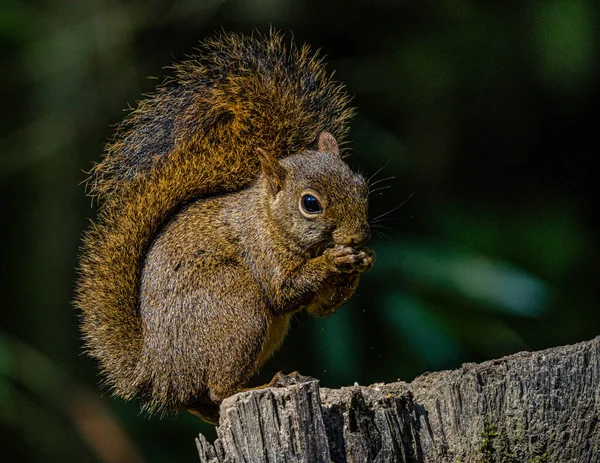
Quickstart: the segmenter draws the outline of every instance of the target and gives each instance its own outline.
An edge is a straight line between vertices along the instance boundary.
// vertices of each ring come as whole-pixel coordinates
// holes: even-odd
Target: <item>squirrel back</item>
[[[144,344],[139,307],[140,278],[146,254],[155,236],[173,214],[194,199],[241,190],[253,182],[261,171],[257,149],[265,150],[279,158],[317,148],[317,136],[325,130],[342,142],[353,111],[348,108],[349,99],[341,85],[333,81],[319,56],[304,46],[300,48],[285,43],[280,34],[273,32],[267,35],[246,37],[227,33],[205,42],[190,59],[173,67],[175,76],[159,87],[155,93],[138,105],[121,124],[102,161],[94,167],[89,183],[91,195],[99,200],[98,217],[85,233],[74,304],[80,310],[82,330],[87,352],[98,361],[107,385],[118,395],[126,399],[134,398],[144,386],[144,379],[139,370],[138,359]]]

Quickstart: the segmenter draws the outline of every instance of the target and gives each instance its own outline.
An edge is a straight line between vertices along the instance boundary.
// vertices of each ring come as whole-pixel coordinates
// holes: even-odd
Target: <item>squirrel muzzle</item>
[[[369,226],[366,224],[362,224],[355,229],[349,230],[342,228],[337,228],[332,234],[335,245],[341,245],[356,248],[360,248],[366,245],[369,241],[371,237]]]

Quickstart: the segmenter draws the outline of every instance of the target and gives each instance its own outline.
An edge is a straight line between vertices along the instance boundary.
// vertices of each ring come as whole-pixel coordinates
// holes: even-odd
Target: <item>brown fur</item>
[[[317,315],[329,315],[345,302],[358,284],[358,274],[373,265],[373,252],[360,249],[369,236],[366,218],[366,187],[361,177],[353,173],[339,158],[336,138],[344,136],[351,113],[341,87],[329,79],[320,60],[305,47],[286,46],[276,32],[264,37],[245,37],[226,34],[205,43],[195,57],[175,67],[176,78],[162,86],[125,120],[101,163],[94,168],[91,193],[100,199],[100,215],[85,234],[75,303],[81,313],[81,325],[88,352],[98,360],[107,384],[122,398],[140,397],[149,411],[174,410],[217,405],[222,399],[242,389],[253,374],[281,343],[293,313],[304,308]],[[300,197],[307,188],[319,196],[325,211],[314,218],[300,212]]]

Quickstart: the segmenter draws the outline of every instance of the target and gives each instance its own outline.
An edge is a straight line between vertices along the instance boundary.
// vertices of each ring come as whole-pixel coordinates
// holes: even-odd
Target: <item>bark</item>
[[[211,445],[201,434],[196,441],[202,463],[241,462],[328,462],[517,463],[600,463],[600,336],[591,341],[532,353],[526,352],[479,364],[466,364],[454,371],[443,371],[418,377],[410,384],[401,382],[334,389],[319,388],[317,380],[283,388],[259,390],[238,394],[223,401],[217,441]]]

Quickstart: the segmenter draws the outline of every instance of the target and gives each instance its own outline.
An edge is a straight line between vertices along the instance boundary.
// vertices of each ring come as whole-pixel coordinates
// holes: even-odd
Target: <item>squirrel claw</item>
[[[302,383],[307,382],[314,381],[317,379],[316,378],[300,374],[297,370],[287,375],[289,377],[293,379],[298,383]]]
[[[371,269],[376,259],[375,254],[371,249],[364,249],[359,252],[359,257],[362,259],[357,269],[361,273]]]
[[[301,375],[299,372],[295,371],[287,375],[281,371],[276,373],[271,381],[268,385],[270,387],[285,387],[302,383],[315,380],[316,379],[308,376]]]

